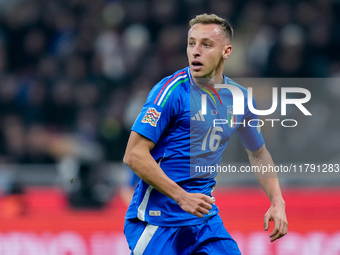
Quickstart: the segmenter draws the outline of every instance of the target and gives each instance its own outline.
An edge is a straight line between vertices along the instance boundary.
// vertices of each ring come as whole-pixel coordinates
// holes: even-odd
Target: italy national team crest
[[[142,120],[143,123],[149,123],[151,126],[156,127],[161,114],[161,112],[158,112],[155,108],[149,107]]]
[[[229,124],[230,128],[234,128],[236,125],[237,121],[237,117],[234,115],[233,114],[233,108],[229,108],[227,111],[228,119],[228,126]]]

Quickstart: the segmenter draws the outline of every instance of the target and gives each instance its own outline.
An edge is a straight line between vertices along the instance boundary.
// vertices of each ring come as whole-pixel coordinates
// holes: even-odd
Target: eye
[[[188,42],[189,47],[190,46],[194,46],[196,44],[193,42]]]
[[[206,47],[211,47],[211,44],[209,43],[204,43],[203,46]]]

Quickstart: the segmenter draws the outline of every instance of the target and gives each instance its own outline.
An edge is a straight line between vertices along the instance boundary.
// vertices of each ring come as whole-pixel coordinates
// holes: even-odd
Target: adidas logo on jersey
[[[203,115],[201,110],[199,110],[199,112],[194,115],[196,116],[191,117],[191,120],[201,121],[205,121],[205,119]]]

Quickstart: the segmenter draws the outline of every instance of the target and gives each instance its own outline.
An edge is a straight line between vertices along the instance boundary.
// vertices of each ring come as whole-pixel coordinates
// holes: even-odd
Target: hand
[[[210,209],[212,209],[212,205],[214,202],[213,198],[203,194],[199,193],[189,193],[187,192],[185,196],[182,196],[178,202],[179,206],[185,211],[194,215],[200,218],[201,218],[205,215],[202,214],[208,214]]]
[[[273,242],[278,239],[287,234],[288,228],[288,222],[286,216],[284,203],[279,205],[271,206],[267,212],[264,217],[264,229],[266,232],[269,228],[269,221],[274,221],[274,228],[272,232],[271,232],[269,236],[272,239],[269,241]]]

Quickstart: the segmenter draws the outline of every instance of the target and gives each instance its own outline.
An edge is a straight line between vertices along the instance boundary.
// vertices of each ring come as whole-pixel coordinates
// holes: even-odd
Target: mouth
[[[193,68],[194,71],[196,71],[200,70],[203,65],[200,61],[194,60],[196,61],[192,61],[191,64]]]

